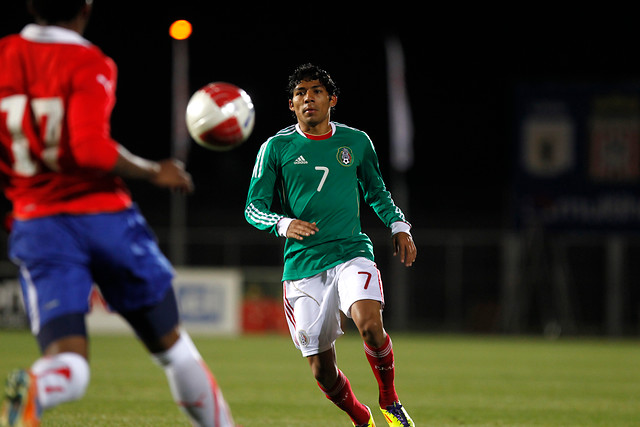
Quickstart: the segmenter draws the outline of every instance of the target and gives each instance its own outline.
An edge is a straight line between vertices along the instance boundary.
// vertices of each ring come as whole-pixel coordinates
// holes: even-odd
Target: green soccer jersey
[[[245,216],[248,222],[259,229],[277,234],[277,225],[280,220],[287,217],[316,223],[319,231],[303,240],[287,239],[285,244],[283,280],[295,280],[312,276],[341,263],[360,256],[374,260],[373,248],[369,237],[361,231],[360,214],[361,195],[387,227],[397,221],[405,221],[404,214],[395,204],[386,188],[379,169],[378,159],[373,145],[366,133],[332,121],[333,134],[328,139],[316,140],[307,138],[296,125],[283,129],[264,143],[259,150],[250,183],[246,205]],[[277,193],[281,213],[274,212],[274,197]]]

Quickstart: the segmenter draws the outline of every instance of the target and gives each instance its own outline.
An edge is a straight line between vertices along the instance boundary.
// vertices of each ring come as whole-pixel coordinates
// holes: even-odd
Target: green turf
[[[541,339],[510,337],[472,337],[392,334],[397,364],[396,385],[401,398],[418,426],[640,426],[640,346],[638,341],[587,340],[567,339],[548,341]],[[329,427],[352,425],[347,417],[323,397],[311,376],[306,362],[293,347],[288,337],[268,335],[233,338],[210,338],[195,336],[194,340],[216,376],[233,411],[236,422],[245,427],[262,426]],[[80,401],[63,405],[46,413],[43,427],[52,426],[189,426],[188,422],[173,403],[162,370],[151,362],[138,342],[133,337],[93,336],[91,343],[92,380],[85,398]],[[377,399],[376,385],[358,339],[351,333],[337,341],[339,366],[349,377],[357,397],[374,409]],[[37,353],[35,344],[28,333],[0,331],[0,372],[4,373],[16,366],[27,366]],[[374,416],[379,427],[386,425],[380,413],[376,412]]]

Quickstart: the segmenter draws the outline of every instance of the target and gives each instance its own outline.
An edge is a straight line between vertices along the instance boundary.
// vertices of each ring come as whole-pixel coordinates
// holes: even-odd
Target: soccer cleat
[[[366,424],[363,424],[356,426],[354,422],[353,424],[356,427],[376,427],[372,414],[372,413],[369,407],[365,405],[370,415],[369,420]]]
[[[40,424],[40,410],[36,396],[37,392],[35,376],[27,371],[18,369],[11,372],[7,377],[2,405],[0,409],[0,427],[38,427]]]
[[[393,404],[388,406],[385,408],[380,408],[389,426],[390,427],[415,427],[414,423],[399,401]]]

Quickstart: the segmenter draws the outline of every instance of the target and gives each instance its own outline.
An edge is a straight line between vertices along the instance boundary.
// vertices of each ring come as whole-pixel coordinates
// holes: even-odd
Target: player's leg
[[[213,375],[207,366],[186,332],[179,329],[179,318],[178,307],[172,286],[173,270],[169,262],[159,249],[154,236],[142,215],[134,208],[123,212],[101,215],[91,221],[93,239],[92,244],[97,254],[93,261],[93,271],[106,302],[126,319],[142,342],[152,355],[152,359],[164,370],[174,399],[194,425],[206,427],[224,427],[233,426],[231,414]]]
[[[309,278],[293,281],[285,281],[283,289],[285,312],[292,339],[295,345],[308,360],[312,373],[319,387],[328,399],[345,412],[351,418],[355,425],[374,425],[368,423],[372,420],[368,408],[357,400],[348,379],[337,367],[334,342],[343,333],[340,327],[340,319],[338,308],[337,291],[332,281],[336,277],[333,269]]]
[[[390,336],[384,331],[380,302],[371,300],[361,300],[354,303],[351,308],[351,315],[363,339],[366,356],[379,386],[379,401],[380,409],[390,427],[408,427],[416,425],[400,402],[395,387],[395,365],[392,342]]]
[[[218,427],[230,427],[235,426],[230,409],[214,376],[196,348],[188,334],[184,331],[175,330],[170,334],[178,336],[176,342],[166,350],[152,355],[153,360],[164,369],[174,399],[181,409],[192,421],[194,425],[205,427],[213,426]]]
[[[234,426],[231,412],[213,375],[196,348],[186,331],[179,329],[177,306],[173,290],[169,289],[165,297],[159,304],[134,311],[122,313],[123,317],[130,323],[145,346],[150,352],[155,363],[162,367],[166,375],[174,401],[190,419],[194,425],[212,427],[227,427]]]
[[[7,379],[3,404],[0,414],[0,425],[5,426],[21,425],[36,426],[44,410],[81,398],[85,393],[90,377],[87,356],[87,342],[84,315],[88,310],[88,300],[92,284],[90,275],[84,264],[84,255],[78,247],[76,239],[68,229],[51,217],[36,220],[15,222],[10,238],[10,256],[20,268],[20,282],[32,332],[37,339],[42,356],[33,363],[30,369],[17,369],[10,373]]]
[[[84,396],[89,382],[90,374],[87,359],[87,338],[79,334],[59,338],[49,343],[39,338],[39,342],[47,348],[44,354],[33,363],[30,369],[17,369],[8,374],[5,390],[5,398],[0,419],[0,426],[37,426],[43,412],[64,403],[74,401]],[[68,324],[84,321],[72,315],[55,319]],[[47,333],[51,329],[44,325],[43,332]]]
[[[60,317],[44,326],[42,331],[38,336],[38,341],[44,350],[43,357],[39,358],[31,367],[31,371],[37,379],[38,397],[43,410],[49,409],[61,404],[79,399],[84,396],[87,387],[89,383],[90,375],[88,360],[88,343],[84,323],[84,312]],[[58,331],[59,338],[55,338],[48,341],[46,337],[49,330],[54,334]],[[65,323],[64,328],[59,325]]]
[[[379,403],[381,407],[385,407],[397,401],[398,397],[396,393],[394,382],[395,373],[394,358],[392,344],[390,336],[384,331],[380,302],[372,300],[361,300],[354,303],[351,308],[351,315],[354,322],[359,331],[364,343],[365,354],[371,366],[379,386]]]
[[[375,426],[371,413],[368,407],[359,402],[352,390],[350,382],[343,372],[339,370],[336,361],[335,347],[318,354],[307,357],[310,367],[319,387],[330,401],[349,415],[354,425],[359,426]]]
[[[413,422],[400,403],[395,386],[395,365],[392,342],[390,337],[384,329],[382,311],[384,300],[383,289],[379,271],[372,261],[364,259],[355,259],[342,270],[340,290],[342,303],[346,306],[351,303],[345,311],[348,317],[352,318],[362,337],[366,356],[379,386],[379,403],[381,410],[390,426],[414,426]]]

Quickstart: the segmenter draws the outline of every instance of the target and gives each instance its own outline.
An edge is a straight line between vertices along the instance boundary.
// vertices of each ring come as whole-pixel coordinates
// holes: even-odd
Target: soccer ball
[[[242,89],[232,84],[223,82],[215,82],[202,87],[194,93],[187,104],[186,113],[186,124],[191,137],[200,145],[211,150],[226,151],[236,147],[248,139],[253,129],[255,120],[255,110],[250,96]]]

